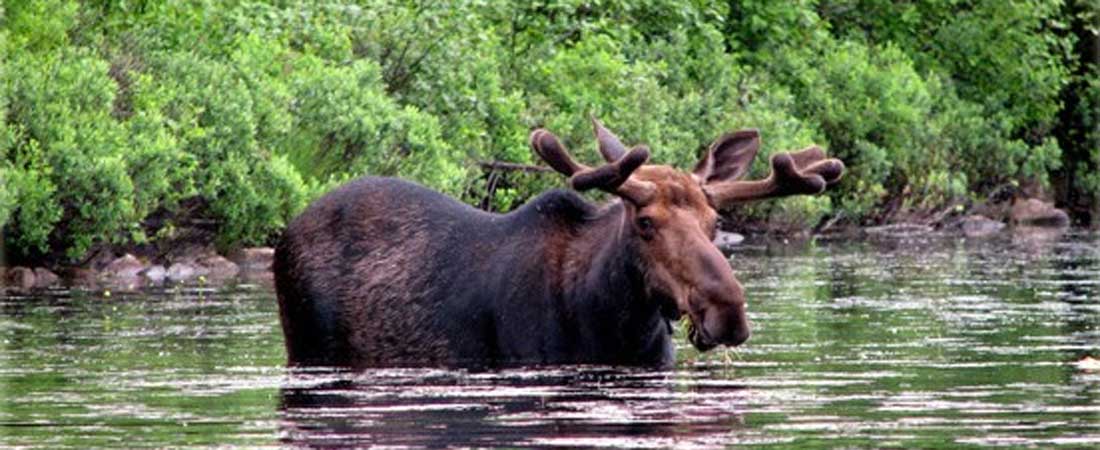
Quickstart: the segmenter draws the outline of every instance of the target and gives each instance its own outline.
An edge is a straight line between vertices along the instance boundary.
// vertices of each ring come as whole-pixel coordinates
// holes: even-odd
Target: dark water
[[[943,239],[873,243],[819,242],[811,246],[745,245],[732,260],[749,293],[755,336],[739,352],[713,352],[701,356],[682,346],[678,368],[671,371],[578,367],[476,373],[440,370],[378,370],[358,373],[286,371],[271,289],[247,286],[226,290],[184,289],[128,294],[54,292],[38,297],[0,296],[0,447],[276,446],[311,445],[653,447],[711,448],[739,444],[814,447],[1100,446],[1100,372],[1088,372],[1073,363],[1085,355],[1100,355],[1100,237],[1094,234],[1005,235],[978,242]]]

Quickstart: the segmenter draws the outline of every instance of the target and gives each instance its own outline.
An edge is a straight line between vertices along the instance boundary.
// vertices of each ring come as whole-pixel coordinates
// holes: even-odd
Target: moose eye
[[[636,219],[637,227],[644,238],[648,239],[652,237],[655,230],[653,220],[649,217],[640,217]]]

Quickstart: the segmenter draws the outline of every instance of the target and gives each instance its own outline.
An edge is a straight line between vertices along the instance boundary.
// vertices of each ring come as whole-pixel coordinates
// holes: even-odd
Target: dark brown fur
[[[633,289],[612,289],[600,285],[609,278],[591,270],[596,261],[633,264],[608,237],[620,221],[622,207],[596,208],[568,191],[552,191],[510,215],[487,214],[413,184],[394,179],[363,178],[322,197],[290,225],[276,249],[275,276],[289,360],[292,365],[390,366],[454,365],[473,366],[579,362],[667,364],[668,360],[667,323],[656,313],[658,306],[635,300],[636,315],[619,304],[639,296]],[[634,332],[635,323],[611,323],[607,318],[639,319],[647,328],[659,323],[660,336]],[[616,268],[610,279],[627,275],[625,269]]]

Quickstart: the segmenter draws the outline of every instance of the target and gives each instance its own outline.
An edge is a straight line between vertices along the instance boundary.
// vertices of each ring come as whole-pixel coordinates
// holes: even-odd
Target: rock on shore
[[[989,236],[997,233],[1004,229],[1006,225],[1003,222],[997,221],[981,215],[970,215],[963,218],[958,224],[959,229],[963,235],[969,238],[975,238]]]
[[[35,287],[35,275],[32,269],[25,267],[14,267],[6,270],[5,283],[6,284],[11,287],[24,290],[28,290]]]
[[[1,284],[20,290],[27,290],[53,287],[59,284],[60,279],[56,273],[44,268],[32,268],[17,266],[18,267],[4,268],[0,273],[0,280]]]
[[[271,271],[274,258],[274,249],[270,247],[257,247],[240,249],[229,254],[228,259],[237,264],[242,272],[264,272]]]
[[[35,287],[42,288],[51,287],[59,284],[60,278],[57,274],[47,269],[39,267],[34,269],[35,283]]]
[[[893,239],[915,237],[929,234],[933,231],[932,227],[923,224],[911,223],[895,223],[890,224],[865,228],[863,231],[867,236],[874,237],[895,238]]]
[[[141,271],[147,266],[132,254],[126,254],[111,261],[101,272],[101,277],[116,280],[128,280],[137,278]]]
[[[198,261],[198,267],[204,272],[207,279],[214,281],[224,281],[233,279],[239,274],[240,270],[237,264],[220,255],[215,254],[203,258]]]
[[[100,287],[135,288],[166,283],[194,283],[225,284],[239,280],[264,281],[272,278],[270,273],[274,250],[268,247],[242,249],[231,253],[232,259],[212,252],[193,253],[162,263],[154,263],[129,253],[85,267],[69,267],[61,269],[61,276],[43,267],[31,268],[19,266],[15,267],[0,267],[0,286],[24,291],[62,285],[89,288]]]
[[[741,234],[719,230],[716,234],[715,238],[713,242],[718,249],[728,257],[734,251],[736,247],[744,241],[745,237]]]
[[[1068,227],[1070,224],[1070,218],[1066,212],[1055,207],[1051,204],[1035,198],[1018,200],[1013,203],[1009,215],[1009,219],[1012,224],[1018,226],[1047,227],[1057,227],[1055,228]]]

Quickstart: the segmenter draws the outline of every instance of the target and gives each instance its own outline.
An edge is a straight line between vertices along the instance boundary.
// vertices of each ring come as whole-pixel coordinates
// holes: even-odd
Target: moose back
[[[453,366],[476,367],[578,363],[667,366],[675,362],[671,323],[686,314],[690,320],[688,340],[702,352],[719,345],[738,346],[751,336],[744,292],[727,260],[712,243],[719,210],[740,203],[788,195],[817,194],[840,179],[845,165],[814,147],[793,153],[777,153],[771,158],[772,174],[764,180],[741,181],[760,147],[759,135],[754,129],[728,133],[714,142],[691,172],[646,163],[650,153],[643,145],[629,149],[593,118],[599,150],[606,163],[594,168],[576,162],[553,134],[540,128],[530,135],[533,150],[555,170],[568,177],[573,190],[600,189],[617,197],[606,205],[593,205],[572,191],[552,190],[507,215],[483,212],[419,185],[398,179],[367,177],[352,181],[317,200],[290,224],[276,248],[274,272],[289,364],[299,366]]]

